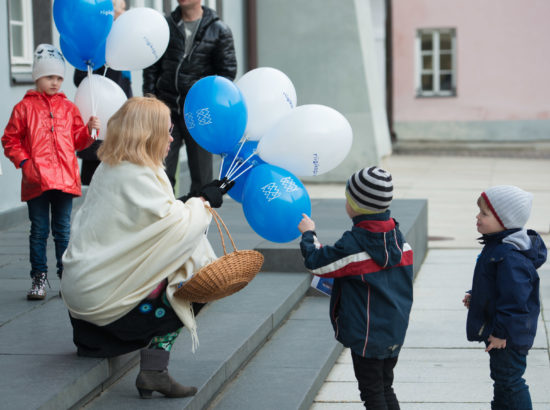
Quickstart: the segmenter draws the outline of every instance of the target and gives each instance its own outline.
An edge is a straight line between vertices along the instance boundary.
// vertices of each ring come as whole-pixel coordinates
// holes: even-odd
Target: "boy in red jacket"
[[[32,76],[37,89],[28,91],[23,99],[14,108],[1,140],[5,155],[14,163],[15,167],[22,169],[21,200],[27,202],[29,218],[31,222],[30,239],[30,256],[32,285],[26,296],[30,300],[40,300],[46,297],[47,266],[46,249],[49,230],[51,208],[51,225],[57,262],[57,273],[60,279],[63,271],[62,256],[69,242],[70,224],[73,196],[81,196],[81,186],[75,150],[83,150],[95,140],[90,136],[92,128],[99,129],[100,123],[98,117],[90,117],[88,124],[84,124],[78,109],[63,93],[59,91],[65,75],[65,64],[63,56],[53,45],[41,44],[35,49]]]

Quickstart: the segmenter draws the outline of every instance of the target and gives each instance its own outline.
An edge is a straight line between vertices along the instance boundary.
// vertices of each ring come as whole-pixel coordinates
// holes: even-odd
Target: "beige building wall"
[[[550,13],[550,2],[546,0],[465,0],[458,2],[451,0],[393,0],[393,82],[394,121],[398,139],[471,140],[489,141],[494,140],[521,141],[550,139],[550,81],[547,76],[550,71],[550,57],[548,42],[550,27],[547,20]],[[417,72],[415,42],[417,30],[427,28],[454,28],[456,32],[456,97],[417,97],[415,79]]]
[[[278,68],[288,76],[296,88],[298,105],[311,104],[321,104],[334,108],[345,116],[352,126],[354,137],[352,149],[345,161],[331,172],[315,177],[314,181],[344,181],[353,171],[371,164],[377,164],[381,157],[390,153],[391,147],[384,106],[383,89],[379,79],[377,58],[371,14],[370,0],[317,0],[313,3],[307,0],[281,0],[275,1],[259,0],[257,5],[258,49],[258,66]]]

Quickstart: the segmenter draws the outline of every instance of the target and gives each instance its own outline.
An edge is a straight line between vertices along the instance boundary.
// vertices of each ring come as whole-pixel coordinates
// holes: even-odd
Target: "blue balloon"
[[[301,235],[297,227],[301,220],[303,213],[311,216],[311,203],[308,193],[301,181],[287,170],[268,164],[263,164],[253,168],[246,182],[243,193],[243,210],[248,223],[257,234],[270,241],[281,243],[292,241]]]
[[[87,71],[87,67],[89,64],[92,68],[94,70],[104,65],[106,60],[105,57],[105,52],[106,44],[105,42],[99,47],[95,56],[91,58],[82,57],[80,52],[73,47],[70,43],[66,42],[64,38],[60,36],[60,45],[61,51],[66,60],[72,65],[76,68],[82,71]]]
[[[53,15],[55,24],[65,44],[65,48],[70,48],[69,54],[72,60],[85,61],[97,68],[100,67],[99,62],[94,60],[100,52],[99,49],[103,46],[103,55],[107,37],[112,27],[114,15],[112,0],[55,0],[53,6]]]
[[[234,169],[240,166],[240,168],[234,172],[230,179],[232,179],[236,177],[234,186],[228,191],[229,196],[241,204],[244,187],[249,175],[253,168],[245,170],[251,166],[253,167],[257,165],[265,163],[258,155],[253,155],[259,141],[246,141],[244,144],[238,143],[234,148],[230,154],[226,155],[223,159],[222,171],[221,172],[222,177],[226,177],[229,169],[233,162],[233,169]]]
[[[191,135],[199,145],[211,153],[218,154],[229,153],[243,135],[247,124],[247,108],[242,93],[232,81],[220,76],[207,76],[196,82],[189,91],[186,97],[184,105],[184,116],[186,125]]]

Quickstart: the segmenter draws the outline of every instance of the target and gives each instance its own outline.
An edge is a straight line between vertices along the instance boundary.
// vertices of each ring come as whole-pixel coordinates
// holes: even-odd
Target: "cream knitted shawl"
[[[150,293],[163,279],[168,278],[167,297],[174,310],[192,335],[193,352],[198,345],[195,319],[189,302],[173,296],[178,284],[189,279],[201,267],[213,261],[216,257],[206,237],[206,230],[211,220],[211,215],[200,198],[191,198],[185,204],[175,199],[170,183],[163,169],[155,169],[125,162],[113,167],[102,163],[96,171],[82,207],[76,212],[72,225],[69,245],[63,257],[64,269],[62,284],[63,298],[72,316],[102,326],[111,323],[125,315]]]

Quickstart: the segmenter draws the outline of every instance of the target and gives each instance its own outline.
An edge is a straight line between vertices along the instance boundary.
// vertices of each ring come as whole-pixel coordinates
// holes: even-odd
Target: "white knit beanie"
[[[392,177],[390,173],[378,167],[374,166],[362,169],[353,174],[349,179],[346,186],[346,198],[352,209],[356,212],[363,214],[381,213],[389,208],[393,195],[393,188]]]
[[[52,45],[48,44],[40,44],[36,49],[34,53],[34,57],[32,73],[32,79],[35,81],[44,76],[55,75],[65,78],[65,60],[59,50]]]
[[[490,209],[502,226],[506,229],[523,228],[527,222],[530,215],[532,204],[532,194],[521,189],[515,186],[506,185],[492,187],[483,192],[482,196]]]

